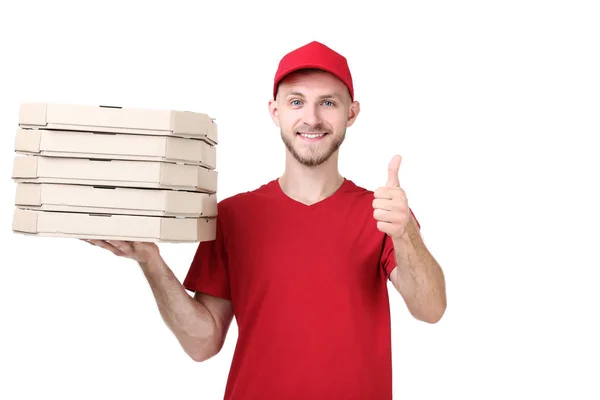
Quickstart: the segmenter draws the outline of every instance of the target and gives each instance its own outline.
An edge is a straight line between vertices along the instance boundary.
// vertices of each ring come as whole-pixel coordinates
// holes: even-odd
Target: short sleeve
[[[383,248],[381,257],[380,264],[385,273],[387,278],[389,279],[391,273],[396,266],[396,260],[393,242],[391,238],[386,234],[384,236]],[[418,228],[420,229],[420,225],[416,217],[411,209],[409,209],[416,223]]]
[[[215,240],[200,242],[198,246],[192,262],[186,277],[184,280],[183,285],[187,290],[204,293],[229,300],[231,300],[228,271],[228,261],[222,226],[222,219],[217,215],[216,236]]]

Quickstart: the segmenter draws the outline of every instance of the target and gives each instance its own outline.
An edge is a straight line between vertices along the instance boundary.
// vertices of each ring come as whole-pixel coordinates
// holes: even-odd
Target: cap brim
[[[330,68],[321,64],[309,63],[298,65],[283,71],[279,73],[278,77],[274,84],[273,93],[274,98],[277,91],[277,87],[284,78],[292,73],[300,70],[309,69],[318,69],[332,74],[335,76],[347,86],[347,84]]]

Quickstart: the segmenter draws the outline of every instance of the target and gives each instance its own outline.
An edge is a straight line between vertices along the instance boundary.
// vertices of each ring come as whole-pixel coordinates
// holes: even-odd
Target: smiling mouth
[[[326,132],[322,133],[308,133],[298,132],[297,134],[305,138],[310,139],[317,139],[321,138],[327,134]]]

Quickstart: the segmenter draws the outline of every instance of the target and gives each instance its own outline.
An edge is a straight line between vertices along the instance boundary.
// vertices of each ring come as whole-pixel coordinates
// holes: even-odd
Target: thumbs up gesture
[[[406,194],[400,186],[399,177],[399,168],[402,160],[401,156],[397,155],[393,157],[388,166],[388,179],[386,185],[378,188],[374,193],[373,207],[374,209],[373,215],[377,223],[377,228],[382,232],[387,234],[393,239],[399,239],[404,233],[410,217],[410,213],[408,204]]]

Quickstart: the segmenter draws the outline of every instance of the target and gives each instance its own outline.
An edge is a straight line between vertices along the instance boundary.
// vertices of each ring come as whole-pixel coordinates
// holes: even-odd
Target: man
[[[354,96],[352,77],[345,58],[321,43],[312,42],[289,53],[281,60],[275,78],[269,112],[287,149],[285,169],[282,175],[252,191],[242,193],[220,201],[216,240],[200,243],[185,281],[181,285],[160,255],[156,245],[147,243],[93,242],[119,255],[132,258],[140,264],[152,288],[162,316],[189,356],[198,361],[208,360],[220,351],[234,315],[240,329],[224,399],[390,399],[392,395],[392,377],[390,319],[387,284],[390,280],[414,317],[432,324],[441,318],[446,308],[445,285],[442,271],[421,240],[418,222],[409,207],[398,178],[400,156],[393,157],[389,165],[386,184],[373,192],[359,187],[338,173],[338,154],[347,130],[356,120],[360,107]],[[185,290],[196,292],[192,299]]]

